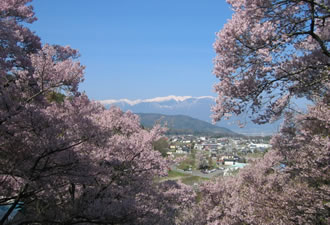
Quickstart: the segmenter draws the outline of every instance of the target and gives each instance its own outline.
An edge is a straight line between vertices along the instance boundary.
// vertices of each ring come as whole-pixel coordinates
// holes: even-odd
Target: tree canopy
[[[5,224],[17,205],[23,205],[23,210],[9,223],[16,224],[174,224],[180,207],[185,207],[191,200],[191,192],[188,187],[171,181],[155,183],[153,179],[157,176],[164,176],[167,172],[167,164],[159,152],[153,149],[153,143],[161,137],[163,129],[157,126],[149,130],[141,129],[139,117],[129,112],[125,113],[114,107],[108,110],[99,104],[89,100],[87,96],[78,90],[79,85],[83,80],[84,68],[78,60],[79,52],[67,46],[40,44],[40,38],[26,27],[26,23],[32,23],[35,19],[32,6],[28,4],[30,0],[2,0],[0,4],[0,138],[0,206],[9,205],[8,209],[0,219],[0,224]]]
[[[217,103],[214,107],[214,119],[219,120],[230,113],[241,114],[249,111],[255,123],[267,123],[284,114],[285,119],[280,132],[274,135],[271,141],[272,147],[263,158],[241,170],[237,176],[220,178],[216,181],[205,184],[201,189],[202,199],[197,205],[186,212],[184,224],[287,224],[316,224],[323,225],[330,223],[330,142],[329,138],[330,118],[329,68],[330,62],[329,46],[330,36],[330,2],[326,0],[228,0],[234,11],[232,18],[217,35],[217,39],[214,45],[217,55],[214,62],[214,72],[220,81],[214,88],[218,94]],[[290,109],[290,99],[302,97],[309,99],[312,103],[304,114]]]
[[[313,101],[328,92],[330,54],[329,47],[330,35],[329,30],[330,16],[329,1],[325,0],[268,0],[262,1],[228,0],[234,11],[232,18],[217,35],[217,39],[214,45],[217,55],[214,62],[214,73],[220,82],[215,85],[215,90],[218,94],[217,103],[214,109],[214,119],[219,120],[230,113],[239,114],[249,112],[253,115],[252,119],[257,123],[265,123],[278,118],[289,105],[291,99],[304,97]]]

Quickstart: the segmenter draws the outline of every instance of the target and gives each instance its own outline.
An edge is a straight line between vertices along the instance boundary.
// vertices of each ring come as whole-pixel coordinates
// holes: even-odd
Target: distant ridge
[[[184,115],[211,123],[211,107],[215,105],[215,97],[211,96],[184,96],[168,95],[170,96],[157,97],[145,99],[107,99],[98,101],[106,107],[116,106],[120,108],[124,111],[130,110],[134,113],[148,113],[168,115]],[[254,135],[259,136],[270,135],[278,131],[280,125],[280,121],[270,124],[259,125],[253,123],[250,119],[248,114],[243,114],[245,115],[233,116],[228,120],[223,120],[217,123],[217,126],[229,129],[234,132],[245,135]],[[237,125],[238,120],[246,124],[244,128],[242,128]]]
[[[193,134],[198,135],[231,136],[238,136],[238,134],[226,128],[216,126],[204,121],[187,116],[183,115],[168,115],[152,113],[137,113],[140,117],[141,124],[145,127],[149,128],[158,123],[162,124],[166,124],[169,129],[167,133],[170,134]]]

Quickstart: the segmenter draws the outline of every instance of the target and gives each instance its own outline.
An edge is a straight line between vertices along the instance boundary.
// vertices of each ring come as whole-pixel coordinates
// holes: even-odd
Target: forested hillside
[[[151,128],[158,123],[168,128],[167,133],[170,134],[184,134],[207,135],[230,136],[237,136],[237,134],[228,129],[221,127],[216,126],[206,122],[188,116],[180,115],[165,115],[161,114],[143,113],[136,114],[140,116],[141,124],[145,127]]]

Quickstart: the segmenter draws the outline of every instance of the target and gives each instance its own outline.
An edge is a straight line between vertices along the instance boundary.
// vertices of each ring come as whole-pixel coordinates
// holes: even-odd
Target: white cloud
[[[181,96],[169,95],[171,96],[161,97],[157,97],[149,99],[138,99],[134,100],[124,99],[114,100],[116,99],[103,100],[97,101],[101,103],[101,104],[108,105],[109,105],[117,103],[126,103],[132,106],[140,103],[155,102],[163,102],[173,100],[180,102],[184,101],[188,99],[205,99],[203,98],[215,99],[215,97],[211,96],[201,96],[197,97],[187,96]]]

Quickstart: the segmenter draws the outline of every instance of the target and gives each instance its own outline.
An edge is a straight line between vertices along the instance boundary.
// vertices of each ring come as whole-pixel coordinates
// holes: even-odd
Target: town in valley
[[[163,156],[168,158],[170,162],[169,174],[168,177],[162,178],[159,180],[166,180],[171,179],[176,180],[180,180],[184,183],[196,186],[205,181],[213,179],[222,176],[232,176],[238,173],[239,170],[261,158],[272,147],[269,143],[270,137],[251,137],[247,136],[227,137],[216,137],[189,135],[168,135],[155,143],[154,148],[162,153]]]

